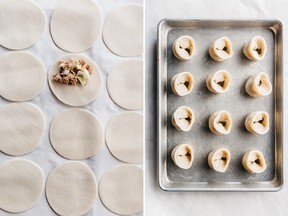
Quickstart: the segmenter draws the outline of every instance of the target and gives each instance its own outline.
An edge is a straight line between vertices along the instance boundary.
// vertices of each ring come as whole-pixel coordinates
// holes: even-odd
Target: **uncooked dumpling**
[[[63,112],[59,114],[52,120],[50,128],[50,140],[53,147],[59,154],[68,159],[74,159],[76,160],[89,158],[93,156],[100,150],[104,143],[104,134],[102,126],[100,122],[96,116],[90,112],[82,109],[71,109]]]
[[[106,172],[100,181],[99,188],[99,193],[102,203],[111,211],[117,214],[122,215],[134,215],[143,211],[143,169],[136,166],[130,165],[119,165]]]
[[[233,55],[232,43],[231,42],[227,37],[223,37],[218,39],[214,42],[213,42],[209,48],[209,53],[212,58],[217,61],[223,61],[232,57]]]
[[[143,163],[143,115],[135,112],[122,112],[112,117],[108,123],[106,130],[106,142],[107,146],[112,154],[117,158],[125,162],[132,163]]]
[[[255,97],[265,96],[269,95],[272,91],[272,85],[267,74],[264,72],[262,72],[257,75],[251,76],[246,83],[245,88],[246,91],[250,96]]]
[[[231,158],[229,150],[222,148],[221,149],[217,149],[210,152],[208,156],[208,163],[211,169],[215,171],[220,172],[222,173],[226,171],[228,167],[230,162],[230,158]]]
[[[265,159],[263,155],[260,151],[254,150],[253,150],[245,153],[242,159],[242,163],[245,169],[250,173],[261,173],[265,171],[266,169],[266,164]]]
[[[95,100],[101,89],[102,83],[102,78],[101,73],[98,67],[95,62],[94,62],[89,58],[83,55],[76,54],[74,55],[69,55],[59,58],[51,67],[48,74],[48,79],[50,87],[55,96],[61,101],[66,104],[72,106],[83,106],[88,104]],[[59,65],[61,61],[68,61],[72,59],[76,60],[80,59],[84,59],[88,64],[92,66],[92,72],[89,80],[85,86],[79,85],[80,84],[74,85],[67,85],[57,82],[53,79],[53,75],[58,74],[59,70]]]
[[[264,38],[260,36],[256,36],[249,42],[245,44],[243,51],[247,58],[254,61],[258,60],[262,60],[265,56],[266,52],[267,49],[265,40]]]
[[[23,51],[15,51],[6,53],[0,56],[0,95],[8,100],[15,101],[25,101],[30,100],[36,97],[43,90],[46,79],[46,74],[44,66],[40,59],[33,54],[29,52]]]
[[[93,174],[90,168],[86,164],[79,162],[73,161],[75,162],[67,162],[59,166],[53,170],[50,174],[47,179],[46,190],[46,194],[47,200],[52,209],[58,214],[62,216],[76,216],[85,215],[92,208],[97,196],[97,183]]]
[[[212,114],[209,119],[209,127],[211,131],[217,135],[225,135],[230,133],[232,125],[232,120],[230,115],[227,111],[221,110],[223,111],[218,111]]]
[[[226,92],[229,88],[231,81],[231,77],[227,70],[220,70],[208,76],[207,80],[206,81],[206,85],[209,90],[214,93],[222,93]]]
[[[143,51],[143,6],[139,5],[127,5],[119,8],[111,12],[107,17],[104,23],[103,30],[103,39],[106,45],[111,51],[117,55],[125,57],[133,57],[141,55]]]
[[[177,129],[181,131],[190,131],[195,121],[195,117],[192,109],[186,106],[181,106],[173,113],[172,118],[172,123],[176,129]]]
[[[51,20],[50,27],[51,31],[51,35],[56,45],[60,48],[66,51],[71,52],[83,52],[91,47],[96,40],[99,36],[101,32],[102,22],[102,15],[99,7],[94,0],[60,0],[58,4],[55,8],[52,15]]]
[[[110,96],[115,103],[124,108],[130,110],[138,110],[143,108],[143,60],[129,60],[119,64],[115,65],[111,70],[108,76],[107,81],[107,88]]]
[[[9,155],[17,156],[26,154],[34,150],[40,142],[43,136],[45,127],[45,121],[44,116],[41,110],[34,105],[29,103],[11,103],[0,110],[0,151],[1,151]]]
[[[179,96],[183,96],[187,95],[192,92],[192,91],[194,84],[194,79],[192,74],[188,72],[181,72],[183,73],[179,73],[173,76],[171,80],[171,86],[172,90],[175,94]]]
[[[194,152],[191,146],[187,144],[178,144],[173,150],[171,154],[171,157],[174,163],[180,168],[185,169],[189,169],[192,165],[194,158]]]
[[[269,115],[267,112],[263,111],[255,111],[257,112],[253,112],[246,117],[245,124],[246,129],[250,132],[256,134],[266,134],[269,130]]]
[[[44,173],[38,165],[31,161],[23,159],[14,159],[6,162],[0,166],[0,209],[12,213],[18,213],[26,211],[32,208],[36,204],[40,197],[44,189],[45,184],[45,180]]]
[[[174,41],[173,46],[173,52],[176,58],[180,59],[181,60],[187,60],[191,59],[194,53],[195,47],[195,43],[192,37],[188,36],[182,36],[180,37]]]
[[[38,4],[31,0],[3,0],[0,4],[0,45],[10,49],[16,50],[25,49],[33,45],[40,40],[40,39],[44,34],[47,28],[47,20],[45,14],[41,8]],[[16,58],[17,62],[22,58]]]

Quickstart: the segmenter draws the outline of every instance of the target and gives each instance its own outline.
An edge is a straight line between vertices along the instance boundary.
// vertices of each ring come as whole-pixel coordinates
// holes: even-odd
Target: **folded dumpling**
[[[242,159],[242,163],[245,169],[250,173],[261,173],[265,171],[266,169],[266,164],[265,159],[263,155],[260,151],[254,150],[253,150],[245,153]]]
[[[221,37],[212,43],[209,48],[209,53],[212,58],[217,61],[223,61],[232,57],[233,55],[232,43],[231,42],[227,37]]]
[[[229,150],[222,148],[221,149],[217,149],[210,152],[208,156],[208,163],[211,169],[218,172],[222,172],[222,173],[226,171],[228,167],[230,162],[230,158],[231,158]]]
[[[174,163],[180,168],[185,169],[189,169],[192,165],[194,157],[194,153],[192,148],[190,145],[186,144],[178,144],[173,150],[171,154],[171,157]]]
[[[267,74],[264,72],[262,72],[257,75],[253,76],[250,77],[246,83],[245,88],[246,92],[251,96],[254,97],[265,96],[269,95],[272,91],[272,85]]]
[[[248,59],[256,61],[257,60],[261,60],[265,57],[266,51],[267,50],[266,43],[264,38],[260,36],[256,36],[249,42],[245,44],[243,51],[245,55]]]
[[[221,110],[223,111],[218,111],[212,114],[209,119],[209,127],[211,131],[217,135],[225,135],[230,133],[232,125],[232,120],[230,115],[227,111]]]
[[[195,43],[192,37],[188,36],[182,36],[180,37],[174,41],[173,46],[173,52],[176,58],[180,59],[181,60],[188,60],[192,58],[195,48]]]
[[[206,85],[209,90],[214,93],[222,93],[226,92],[229,88],[231,80],[231,77],[228,71],[224,70],[220,70],[216,72],[208,76],[208,77],[206,80]]]
[[[194,79],[192,74],[188,72],[181,72],[183,73],[179,73],[173,76],[171,80],[171,86],[172,90],[176,95],[180,96],[184,96],[190,93],[191,93],[192,90],[194,85]]]
[[[191,128],[195,121],[195,119],[194,114],[192,109],[186,106],[181,106],[173,113],[172,118],[172,123],[176,129],[177,129],[181,131],[190,131]]]
[[[263,111],[257,111],[251,113],[246,117],[245,124],[246,129],[250,132],[256,134],[266,134],[269,130],[269,115],[267,112]]]

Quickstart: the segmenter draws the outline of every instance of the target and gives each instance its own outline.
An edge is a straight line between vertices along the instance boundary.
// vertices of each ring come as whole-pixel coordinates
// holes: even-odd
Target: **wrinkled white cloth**
[[[0,165],[7,160],[18,158],[25,158],[35,162],[43,169],[46,179],[52,170],[62,163],[68,161],[56,153],[50,145],[48,133],[51,120],[57,114],[67,109],[74,108],[64,104],[57,99],[51,92],[47,81],[44,89],[41,94],[29,102],[33,103],[43,111],[46,121],[46,127],[44,136],[40,144],[32,153],[19,157],[12,157],[0,152]],[[93,47],[83,54],[87,55],[96,62],[102,73],[103,83],[101,91],[94,102],[82,108],[92,111],[100,120],[104,129],[111,116],[117,113],[125,110],[116,105],[109,97],[106,87],[106,78],[113,65],[127,60],[131,58],[121,58],[110,52],[103,42],[101,34],[93,46]],[[30,48],[25,50],[36,54],[42,60],[46,68],[46,74],[51,66],[59,57],[70,54],[61,50],[54,44],[48,29],[44,36],[40,41]],[[98,185],[104,173],[116,165],[123,163],[113,157],[105,144],[100,151],[92,158],[85,160],[80,160],[89,166],[95,175]],[[122,5],[133,4],[142,4],[142,0],[95,0],[102,9],[103,22],[108,14]],[[22,216],[40,216],[38,215],[52,216],[56,215],[49,206],[46,200],[44,191],[38,203],[31,209],[24,213],[16,214]],[[115,214],[106,209],[101,202],[98,194],[92,210],[85,216],[92,216],[96,215],[105,216],[113,216]],[[59,0],[35,0],[43,9],[49,22],[52,12]],[[0,97],[0,108],[11,102]],[[10,51],[0,46],[0,54]],[[0,209],[0,215],[7,216],[11,214],[5,212]],[[140,212],[139,216],[144,215]]]

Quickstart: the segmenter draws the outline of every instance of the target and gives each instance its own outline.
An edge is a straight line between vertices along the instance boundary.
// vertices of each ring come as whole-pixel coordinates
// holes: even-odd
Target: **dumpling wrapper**
[[[99,36],[101,32],[102,22],[102,14],[100,8],[94,0],[60,0],[56,6],[51,17],[50,27],[51,33],[53,40],[58,47],[66,51],[71,52],[83,52],[90,48]]]
[[[108,92],[113,101],[120,106],[126,109],[131,110],[136,110],[143,109],[143,81],[144,77],[143,72],[143,60],[129,60],[118,64],[112,67],[111,71],[109,73],[107,80],[107,86]]]
[[[27,101],[32,99],[39,95],[42,91],[44,87],[46,79],[46,74],[44,65],[38,57],[31,53],[26,51],[14,51],[12,52],[8,52],[0,56],[0,95],[6,99],[12,101]]]
[[[29,103],[10,103],[0,110],[0,151],[1,151],[9,155],[16,156],[24,155],[33,151],[39,144],[44,134],[45,126],[45,120],[44,115],[40,109],[34,105]]]
[[[36,204],[40,197],[44,189],[45,184],[45,180],[44,173],[38,165],[31,161],[24,159],[14,159],[6,162],[0,166],[0,209],[12,213],[18,213],[26,211],[32,208]]]
[[[51,144],[57,153],[64,157],[68,159],[78,160],[90,158],[99,152],[101,148],[104,144],[104,132],[102,126],[100,122],[96,116],[90,112],[83,109],[69,109],[59,114],[52,120],[49,133],[50,139]]]
[[[28,48],[37,43],[47,30],[47,19],[45,14],[41,7],[32,0],[3,0],[0,4],[0,45],[13,50],[19,50]],[[16,58],[18,62],[21,58]]]
[[[104,23],[103,30],[103,40],[109,50],[117,55],[124,57],[135,57],[141,55],[143,52],[143,19],[144,15],[143,14],[143,6],[139,5],[127,5],[119,8],[111,12],[107,17]]]
[[[47,179],[46,190],[46,195],[48,203],[55,212],[60,215],[74,216],[85,215],[92,208],[97,196],[97,183],[93,173],[89,167],[86,164],[76,161],[64,163],[55,168],[50,174]]]
[[[111,118],[106,127],[106,131],[105,133],[107,146],[112,154],[118,159],[128,163],[143,163],[143,115],[135,112],[121,112]]]
[[[143,169],[136,166],[130,165],[118,165],[105,173],[100,182],[99,187],[99,195],[103,204],[111,211],[117,214],[122,215],[134,215],[140,213],[143,209],[144,202],[143,197]]]

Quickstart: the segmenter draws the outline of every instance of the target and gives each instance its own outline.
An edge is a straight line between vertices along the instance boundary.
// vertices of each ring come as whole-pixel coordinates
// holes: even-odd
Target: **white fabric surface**
[[[44,172],[46,178],[53,169],[62,163],[68,161],[56,153],[51,146],[48,137],[48,131],[51,120],[57,114],[72,107],[66,105],[59,101],[52,93],[49,88],[47,80],[42,93],[30,102],[41,108],[45,116],[47,125],[45,131],[44,137],[38,147],[31,153],[18,158],[25,158],[33,161],[39,165]],[[125,110],[116,105],[110,98],[107,92],[106,85],[106,78],[112,66],[118,63],[128,60],[128,58],[121,58],[112,53],[108,50],[103,42],[100,36],[91,49],[84,53],[96,62],[102,73],[103,81],[103,85],[100,92],[95,101],[88,105],[81,108],[91,111],[99,118],[104,128],[112,115]],[[36,44],[27,50],[37,55],[43,62],[46,68],[46,74],[51,65],[60,57],[69,54],[61,50],[54,44],[48,30],[47,30],[43,38]],[[87,160],[81,160],[91,168],[96,178],[98,184],[103,174],[116,165],[120,164],[124,164],[112,156],[105,144],[97,155]],[[120,6],[135,3],[142,4],[142,0],[96,0],[102,10],[103,20],[112,11]],[[38,203],[31,210],[16,215],[25,216],[40,216],[38,215],[52,216],[56,215],[49,206],[43,193]],[[111,216],[115,215],[104,207],[100,200],[98,195],[92,210],[86,216],[96,215],[105,216]],[[56,0],[35,0],[43,9],[47,17],[49,21],[52,13],[58,1]],[[8,156],[0,151],[0,164],[15,157]],[[11,102],[0,97],[0,108]],[[8,50],[0,46],[0,55]],[[5,216],[12,215],[0,210],[0,215]]]
[[[188,216],[194,215],[209,216],[226,216],[230,215],[237,216],[249,216],[256,215],[267,216],[274,215],[281,216],[288,215],[288,187],[285,182],[288,176],[285,170],[288,164],[285,145],[286,137],[284,141],[284,185],[280,192],[251,192],[247,193],[241,192],[206,192],[170,193],[161,191],[157,185],[157,162],[156,151],[157,147],[156,128],[156,90],[157,58],[156,54],[157,32],[157,25],[159,21],[165,18],[192,19],[226,19],[233,18],[237,19],[244,18],[276,18],[283,21],[284,25],[288,24],[288,1],[278,0],[256,0],[252,1],[246,0],[205,0],[172,0],[168,1],[160,0],[146,0],[146,34],[145,38],[146,54],[146,131],[146,181],[145,185],[146,191],[146,209],[145,214],[148,216]],[[284,82],[288,83],[288,78],[285,70],[287,62],[286,44],[284,44]],[[284,41],[287,42],[288,35],[284,30]],[[287,120],[285,113],[284,123]]]

